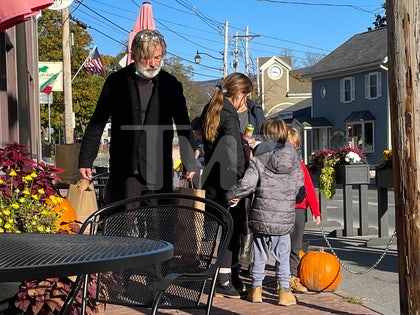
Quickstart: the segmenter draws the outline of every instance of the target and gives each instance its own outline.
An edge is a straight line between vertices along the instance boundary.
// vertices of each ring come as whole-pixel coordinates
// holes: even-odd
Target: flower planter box
[[[393,180],[393,169],[380,169],[382,170],[377,169],[375,178],[376,180],[376,185],[379,187],[393,188],[394,185]]]
[[[348,165],[335,165],[336,179],[336,183],[339,184],[351,185],[352,184],[370,184],[369,168],[369,164],[352,164]]]

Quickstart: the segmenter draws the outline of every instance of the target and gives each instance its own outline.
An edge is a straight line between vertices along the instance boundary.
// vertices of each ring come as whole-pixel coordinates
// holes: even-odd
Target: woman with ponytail
[[[242,176],[245,170],[245,160],[242,145],[242,135],[237,110],[246,104],[249,95],[253,89],[253,84],[247,76],[241,73],[232,73],[225,78],[213,95],[211,100],[204,109],[200,119],[202,123],[205,165],[202,177],[203,187],[206,191],[206,197],[228,208],[228,202],[225,198],[225,194]],[[237,251],[239,247],[239,239],[243,222],[238,222],[244,215],[238,215],[240,211],[245,210],[236,208],[231,212],[234,222],[234,233],[229,247],[221,264],[217,282],[215,296],[219,296],[231,298],[240,298],[240,295],[232,283],[232,253]]]

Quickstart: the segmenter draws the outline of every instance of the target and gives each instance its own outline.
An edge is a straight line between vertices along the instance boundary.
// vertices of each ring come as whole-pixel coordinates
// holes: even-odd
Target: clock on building
[[[282,69],[277,65],[273,65],[268,68],[268,75],[272,80],[276,80],[280,78],[282,75]]]

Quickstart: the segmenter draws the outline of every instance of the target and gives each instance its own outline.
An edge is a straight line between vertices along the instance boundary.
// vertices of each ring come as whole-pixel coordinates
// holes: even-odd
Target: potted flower
[[[53,181],[60,181],[58,175],[64,171],[54,166],[32,160],[26,146],[16,143],[8,145],[4,148],[0,148],[0,233],[77,233],[81,223],[76,221],[76,217],[70,204],[57,193],[53,186]],[[11,300],[16,295],[16,301],[10,308],[16,307],[15,311],[22,311],[26,314],[57,314],[64,302],[72,284],[72,278],[50,279],[23,282],[18,288],[18,294],[14,291],[10,293]],[[78,314],[80,307],[80,299],[72,307],[71,314]],[[98,308],[97,304],[89,303],[89,314],[96,312]]]
[[[321,163],[319,181],[319,189],[327,198],[331,199],[335,194],[335,187],[336,183],[348,185],[353,184],[369,184],[369,167],[368,162],[363,152],[359,148],[343,147],[336,151],[330,150],[319,150],[314,152],[311,156],[309,164],[315,165],[314,161]]]
[[[387,149],[383,151],[383,155],[382,160],[379,166],[376,167],[375,172],[376,185],[379,187],[393,188],[391,187],[395,186],[393,184],[393,175],[392,154],[392,149]]]
[[[333,150],[317,150],[313,152],[309,158],[308,165],[308,170],[310,174],[311,178],[313,182],[319,182],[322,168],[323,168],[323,164],[326,158],[327,157],[332,155],[336,152]]]

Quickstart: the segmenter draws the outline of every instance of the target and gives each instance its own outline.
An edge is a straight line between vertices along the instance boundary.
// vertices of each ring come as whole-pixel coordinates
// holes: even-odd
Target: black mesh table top
[[[123,269],[161,263],[173,257],[173,244],[164,241],[147,239],[142,238],[76,234],[23,234],[0,234],[0,282],[8,282],[69,276]]]

